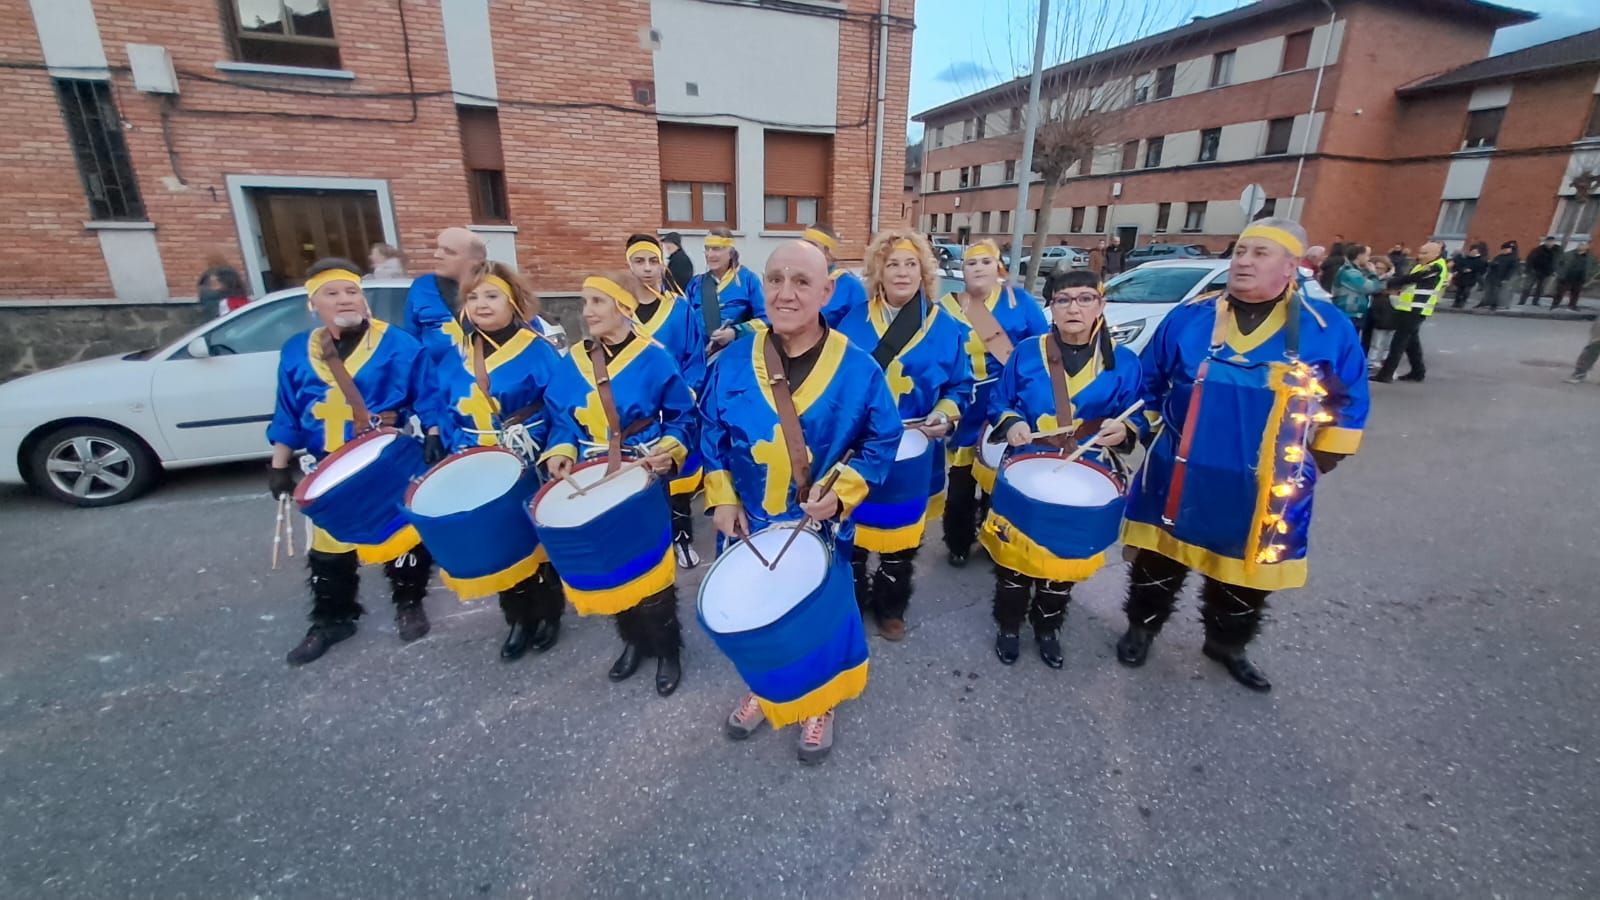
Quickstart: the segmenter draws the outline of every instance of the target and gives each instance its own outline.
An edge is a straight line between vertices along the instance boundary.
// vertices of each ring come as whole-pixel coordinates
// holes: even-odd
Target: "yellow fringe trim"
[[[375,564],[389,562],[411,551],[421,543],[420,536],[413,526],[408,524],[379,545],[356,545],[359,561],[363,564]]]
[[[920,544],[925,530],[925,520],[919,520],[914,524],[894,529],[878,529],[857,523],[854,543],[856,547],[872,552],[891,553],[916,547]]]
[[[971,466],[976,456],[976,447],[971,447],[949,448],[946,453],[947,467],[954,467]]]
[[[942,518],[946,505],[946,493],[942,491],[930,498],[924,518],[925,522]]]
[[[982,463],[980,459],[973,462],[972,469],[973,478],[985,493],[993,494],[997,470],[989,468]]]
[[[705,474],[703,468],[690,476],[674,479],[669,484],[671,495],[676,496],[695,493],[701,488]]]
[[[1086,559],[1063,559],[1055,556],[1022,532],[1003,517],[991,511],[984,521],[978,539],[995,563],[1028,576],[1056,581],[1083,581],[1094,575],[1106,562],[1104,551]],[[1000,533],[1003,528],[1007,533],[1003,538]]]
[[[627,584],[616,588],[594,591],[585,591],[574,588],[563,581],[563,587],[568,599],[580,615],[613,615],[631,608],[647,597],[672,585],[676,574],[674,555],[670,544],[660,562],[642,576]]]
[[[1224,583],[1249,588],[1273,591],[1302,587],[1306,582],[1308,570],[1306,558],[1293,559],[1273,564],[1258,564],[1247,568],[1244,561],[1219,555],[1209,550],[1183,542],[1156,526],[1147,523],[1124,520],[1121,539],[1126,546],[1153,551]]]
[[[818,688],[794,700],[780,703],[756,696],[767,721],[775,730],[828,712],[844,702],[859,697],[864,690],[868,680],[869,661],[865,661],[860,665],[842,672]]]
[[[508,590],[535,574],[539,567],[549,558],[541,544],[532,554],[500,572],[474,578],[456,578],[441,568],[440,574],[443,584],[456,593],[462,602],[466,602]]]

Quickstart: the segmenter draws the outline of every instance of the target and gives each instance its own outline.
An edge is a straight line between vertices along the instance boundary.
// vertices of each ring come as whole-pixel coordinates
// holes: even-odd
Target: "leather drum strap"
[[[722,326],[718,278],[710,271],[701,276],[701,310],[705,331],[707,338]]]
[[[797,500],[804,500],[811,481],[810,464],[802,429],[774,336],[769,333],[757,337],[763,344],[764,361],[767,367],[770,386],[779,420],[780,428],[790,462]]]
[[[603,347],[600,340],[592,340],[589,350],[589,355],[595,375],[595,384],[607,425],[607,474],[614,472],[620,467],[623,436]]]
[[[323,360],[333,376],[336,385],[353,414],[354,434],[358,436],[372,430],[374,426],[372,415],[339,354],[333,338],[325,327],[321,332],[320,349]]]
[[[1014,349],[1012,342],[985,301],[979,301],[974,303],[963,302],[961,306],[964,314],[978,335],[986,350],[1003,366],[1008,360]],[[1011,290],[1008,285],[1005,290]]]
[[[1067,387],[1067,375],[1055,334],[1052,329],[1044,338],[1048,373],[1050,378],[1056,419],[1058,427],[1067,428],[1075,417],[1075,412]],[[1041,440],[1054,446],[1065,446],[1070,442],[1075,443],[1070,435],[1055,435]]]
[[[1226,330],[1232,314],[1226,296],[1222,295],[1216,300],[1216,313],[1208,355],[1199,365],[1180,437],[1171,480],[1168,488],[1166,504],[1162,515],[1163,523],[1169,528],[1175,526],[1179,512],[1186,476],[1188,458],[1197,428],[1205,383],[1212,357],[1220,348],[1226,336]]]
[[[483,338],[481,334],[474,334],[472,353],[473,372],[476,385],[478,389],[492,409],[498,410],[498,405],[490,391],[490,383],[486,366]]]

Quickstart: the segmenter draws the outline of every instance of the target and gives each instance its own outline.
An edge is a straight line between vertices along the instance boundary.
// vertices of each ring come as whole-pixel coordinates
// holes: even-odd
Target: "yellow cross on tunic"
[[[783,440],[781,424],[774,424],[771,439],[758,441],[752,446],[752,458],[766,469],[762,507],[769,517],[782,514],[787,508],[788,491],[793,479],[792,466]]]
[[[339,449],[345,443],[346,423],[354,423],[354,411],[337,388],[328,388],[323,400],[314,404],[311,408],[312,416],[323,423],[324,437],[324,452],[330,453]]]
[[[478,446],[495,446],[497,442],[495,434],[494,416],[499,410],[498,402],[484,394],[475,383],[470,389],[467,397],[457,403],[458,412],[471,418],[474,430],[478,431],[477,442]]]
[[[587,433],[591,441],[600,442],[608,441],[609,431],[607,419],[598,389],[594,388],[588,392],[584,405],[574,410],[574,416]]]
[[[889,388],[897,405],[903,397],[913,389],[915,383],[905,374],[902,362],[897,358],[891,362],[885,373]]]

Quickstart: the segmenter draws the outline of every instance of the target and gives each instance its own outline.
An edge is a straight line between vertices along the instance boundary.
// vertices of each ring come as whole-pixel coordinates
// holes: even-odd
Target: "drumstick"
[[[295,547],[293,535],[293,501],[291,495],[286,495],[282,498],[281,505],[285,515],[285,523],[284,527],[287,556],[292,559],[295,554]]]
[[[593,483],[577,489],[572,496],[583,496],[589,491],[614,479],[632,469],[644,464],[645,460],[641,458],[627,463]]]
[[[1059,471],[1078,459],[1091,449],[1098,445],[1099,441],[1098,433],[1088,441],[1081,445],[1067,457],[1056,467],[1051,471]],[[1125,424],[1127,419],[1143,407],[1144,400],[1136,400],[1128,409],[1111,421]]]
[[[797,524],[775,558],[768,566],[769,571],[775,571],[777,565],[805,526],[812,519],[809,515]],[[854,450],[849,450],[840,459],[822,485],[822,493],[825,494],[831,490],[842,472],[842,468],[850,461],[854,454]]]
[[[739,539],[743,541],[759,562],[770,571],[773,566],[761,553],[752,540],[747,528],[741,527],[738,534]]]
[[[281,496],[276,504],[276,515],[273,529],[271,559],[271,568],[275,570],[279,567],[279,551],[284,525],[284,509]]]

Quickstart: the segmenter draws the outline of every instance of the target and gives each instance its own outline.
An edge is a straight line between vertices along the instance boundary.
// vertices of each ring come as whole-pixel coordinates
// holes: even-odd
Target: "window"
[[[1307,65],[1313,31],[1308,30],[1286,35],[1284,49],[1280,71],[1287,72],[1305,68]]]
[[[795,230],[818,223],[825,218],[832,151],[832,136],[767,130],[764,137],[764,222],[769,227]]]
[[[1476,200],[1467,199],[1463,200],[1446,200],[1441,203],[1439,216],[1435,232],[1435,237],[1465,237],[1469,223],[1475,210]]]
[[[1039,223],[1039,210],[1037,208],[1029,210],[1029,231],[1037,231]]]
[[[1009,129],[1013,132],[1021,131],[1023,127],[1022,107],[1015,107],[1010,110]]]
[[[1290,117],[1271,120],[1268,124],[1266,143],[1262,155],[1279,155],[1288,153],[1293,129],[1294,119]]]
[[[238,355],[279,351],[290,337],[310,327],[314,316],[306,310],[303,293],[299,298],[252,305],[237,317],[216,327],[205,335],[205,341],[211,356]],[[173,358],[178,359],[194,358],[182,348]]]
[[[1590,116],[1582,136],[1587,138],[1600,137],[1600,94],[1596,94],[1593,99]]]
[[[1002,233],[1010,233],[1010,210],[1002,210],[999,214],[999,231]]]
[[[1134,104],[1141,104],[1149,101],[1150,97],[1150,83],[1145,83],[1136,86],[1134,92]]]
[[[1129,141],[1123,144],[1120,166],[1119,170],[1124,171],[1135,169],[1137,163],[1139,143],[1136,139],[1135,141]]]
[[[504,172],[502,143],[497,110],[491,107],[457,106],[463,163],[467,174],[472,222],[483,224],[505,224],[509,222],[509,210]]]
[[[341,68],[339,48],[335,39],[329,0],[222,0],[223,24],[235,59],[241,62],[334,69]]]
[[[1214,55],[1212,62],[1210,86],[1215,87],[1223,86],[1232,83],[1234,62],[1236,51],[1228,50]]]
[[[1175,65],[1169,65],[1156,70],[1155,93],[1156,99],[1164,99],[1172,96],[1175,84]]]
[[[1198,162],[1217,161],[1220,147],[1221,127],[1206,129],[1201,132]]]
[[[1261,209],[1251,220],[1257,220],[1271,217],[1276,215],[1276,198],[1266,198]]]
[[[947,212],[944,219],[944,230],[947,232],[951,231],[953,227],[953,214]]]
[[[1586,199],[1574,196],[1559,198],[1556,215],[1551,233],[1563,238],[1563,243],[1569,245],[1576,240],[1587,240],[1600,218],[1600,196],[1592,195]]]
[[[54,79],[57,98],[93,220],[146,220],[146,215],[123,133],[121,122],[107,80]]]
[[[940,147],[944,146],[944,126],[940,125],[935,130],[935,146]]]
[[[1017,160],[1006,160],[1004,168],[1004,174],[1003,181],[1009,183],[1017,181]]]
[[[667,224],[689,227],[736,227],[736,218],[729,202],[735,183],[735,128],[658,123],[659,164]]]
[[[974,124],[973,120],[963,120],[963,134],[962,138],[963,142],[972,141],[974,138]]]
[[[942,172],[936,170],[933,174],[932,190],[936,191],[941,190]]]
[[[965,188],[969,187],[971,179],[969,167],[962,167],[959,171],[959,188]]]
[[[1164,233],[1168,231],[1172,204],[1163,202],[1158,205],[1157,217],[1154,231],[1160,233]]]
[[[1104,205],[1096,207],[1096,227],[1092,230],[1096,232],[1104,232],[1108,224],[1108,207]]]
[[[983,211],[980,215],[980,232],[985,234],[990,233],[991,215],[990,211]]]
[[[1160,166],[1165,137],[1154,137],[1147,140],[1144,162],[1144,168],[1154,168]]]
[[[1461,149],[1491,148],[1496,145],[1498,134],[1505,112],[1505,107],[1469,111],[1464,136],[1461,145]]]
[[[975,166],[977,165],[971,167],[971,178],[970,187],[977,187],[981,185],[981,166]]]
[[[1199,232],[1203,230],[1207,203],[1203,201],[1191,201],[1186,204],[1186,211],[1183,232]]]
[[[986,136],[986,116],[980,115],[975,122],[975,134],[977,140],[983,140]]]
[[[1086,207],[1075,207],[1071,209],[1070,222],[1070,231],[1073,233],[1082,233],[1084,229]]]

